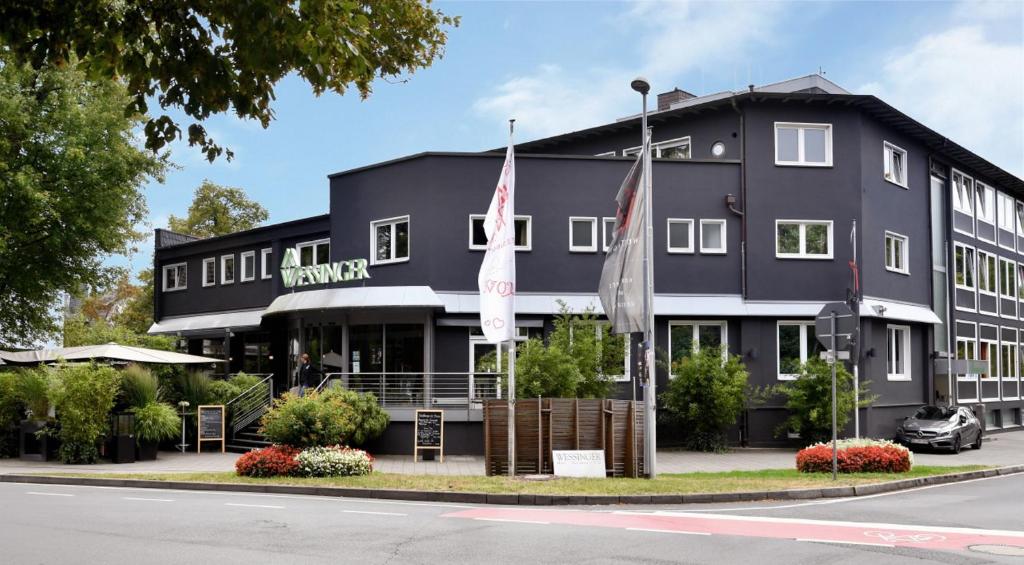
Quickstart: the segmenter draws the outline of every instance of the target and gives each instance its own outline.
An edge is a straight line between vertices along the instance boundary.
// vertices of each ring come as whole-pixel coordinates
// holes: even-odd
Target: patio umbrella
[[[61,360],[70,361],[78,361],[96,359],[103,359],[145,363],[172,364],[198,364],[223,363],[224,359],[204,357],[168,351],[137,347],[125,346],[114,343],[107,344],[71,347],[19,352],[0,352],[0,360],[12,363],[43,363]]]

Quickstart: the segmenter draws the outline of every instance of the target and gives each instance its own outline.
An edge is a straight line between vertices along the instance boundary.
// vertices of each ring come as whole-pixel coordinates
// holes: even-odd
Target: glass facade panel
[[[825,130],[816,128],[808,128],[803,130],[804,138],[804,151],[805,161],[811,163],[825,163],[827,160],[827,133]]]
[[[788,127],[778,127],[776,133],[777,155],[778,160],[782,161],[793,162],[799,161],[799,152],[798,141],[799,129]]]

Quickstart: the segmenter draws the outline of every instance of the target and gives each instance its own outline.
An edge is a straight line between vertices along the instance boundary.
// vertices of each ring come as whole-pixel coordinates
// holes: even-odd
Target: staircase
[[[273,375],[269,375],[260,382],[227,403],[227,407],[230,420],[228,427],[229,437],[225,449],[234,453],[243,453],[271,445],[259,431],[261,417],[271,408],[273,401]]]
[[[271,445],[259,431],[259,422],[256,421],[243,428],[234,434],[225,447],[226,451],[234,453],[245,453],[252,450],[262,448]]]

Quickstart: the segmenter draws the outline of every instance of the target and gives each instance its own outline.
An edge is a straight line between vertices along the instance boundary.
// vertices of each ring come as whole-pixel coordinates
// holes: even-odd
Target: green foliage
[[[214,404],[226,404],[262,381],[261,377],[240,372],[224,380],[211,380],[210,385],[210,390],[211,402]]]
[[[135,432],[138,443],[149,442],[158,442],[175,438],[181,430],[181,418],[171,405],[161,402],[151,402],[141,407],[137,407],[132,410],[135,416]]]
[[[136,335],[145,335],[153,322],[154,287],[153,280],[153,269],[149,268],[139,272],[137,276],[140,284],[132,285],[134,291],[130,293],[126,299],[123,309],[114,316],[115,323]],[[165,349],[168,347],[154,347],[160,349]],[[155,337],[166,337],[164,336],[151,336]]]
[[[25,368],[17,370],[17,393],[18,397],[25,407],[30,418],[36,420],[43,420],[47,419],[51,403],[49,392],[51,377],[51,371],[45,367],[40,366],[35,368]]]
[[[121,392],[121,398],[130,408],[141,408],[158,401],[161,396],[160,385],[158,380],[149,369],[133,363],[122,371]]]
[[[831,367],[826,361],[819,359],[810,359],[801,367],[799,376],[796,380],[774,387],[773,392],[786,397],[786,406],[790,414],[789,418],[776,429],[776,435],[781,436],[791,430],[799,432],[802,440],[811,443],[831,440],[832,421],[831,402]],[[857,402],[854,388],[852,375],[840,362],[837,366],[837,428],[841,431],[849,420]],[[870,395],[868,388],[870,381],[863,381],[861,385],[861,408],[870,404],[878,397]]]
[[[21,421],[24,408],[24,404],[18,393],[18,387],[19,374],[15,372],[0,371],[0,458],[17,454],[18,444],[12,431]]]
[[[71,292],[108,282],[117,271],[103,265],[104,256],[124,252],[142,236],[134,228],[147,217],[142,187],[151,179],[162,180],[167,160],[136,146],[134,136],[141,119],[137,112],[125,112],[130,101],[122,80],[89,81],[69,52],[64,54],[67,65],[33,69],[15,60],[8,49],[0,49],[0,191],[4,203],[0,208],[0,325],[0,345],[26,344],[54,336],[58,328],[51,308],[60,301],[62,292]],[[0,46],[18,24],[11,12],[22,9],[8,2],[0,4]],[[69,22],[59,22],[58,27],[70,32]]]
[[[59,426],[58,436],[61,441],[59,456],[64,463],[94,463],[99,455],[97,444],[109,428],[109,415],[119,390],[120,374],[112,367],[93,364],[63,365],[55,370],[55,378],[51,380],[50,397],[56,409]]]
[[[574,359],[564,350],[554,347],[546,347],[540,339],[531,339],[518,345],[516,365],[516,392],[518,397],[523,398],[545,397],[564,398],[575,397],[578,384],[581,380],[580,371]]]
[[[723,350],[710,347],[705,347],[675,363],[673,370],[675,377],[669,381],[667,388],[661,399],[670,418],[681,427],[686,439],[686,448],[697,451],[724,451],[727,446],[726,430],[737,420],[745,405],[745,396],[749,374],[739,357],[730,355],[723,363]]]
[[[261,420],[262,431],[269,441],[280,444],[300,448],[337,445],[359,445],[380,435],[387,426],[390,417],[379,406],[375,396],[371,394],[362,395],[352,391],[332,388],[322,393],[309,392],[303,397],[287,394],[275,401],[274,406]]]
[[[212,380],[207,372],[201,371],[191,371],[187,370],[176,373],[174,385],[177,400],[181,401],[185,401],[189,403],[190,410],[195,410],[197,406],[212,403],[215,399],[213,395],[212,384]]]
[[[213,114],[233,111],[239,118],[256,120],[265,128],[271,123],[275,84],[292,73],[308,82],[317,96],[329,90],[342,95],[353,83],[363,98],[369,97],[374,79],[400,80],[441,57],[447,36],[444,26],[458,26],[458,18],[449,17],[425,3],[407,0],[329,0],[314,2],[249,1],[243,9],[233,2],[198,2],[156,3],[144,0],[127,0],[116,2],[17,0],[0,4],[0,44],[6,44],[15,55],[38,68],[75,66],[99,81],[125,83],[130,97],[120,109],[145,114],[150,101],[158,101],[162,109],[182,112],[195,122],[186,127],[189,144],[201,147],[211,161],[223,152],[199,124]],[[182,127],[166,114],[150,120],[145,127],[146,147],[156,150],[182,136]]]
[[[148,335],[144,333],[137,333],[125,326],[99,321],[88,322],[83,315],[77,315],[65,320],[63,333],[64,343],[66,347],[104,344],[113,342],[121,345],[173,351],[175,342],[174,337]]]
[[[202,238],[225,235],[251,229],[257,227],[268,219],[269,213],[261,204],[247,197],[242,189],[217,185],[206,179],[196,191],[186,217],[181,218],[171,215],[168,220],[169,230]]]

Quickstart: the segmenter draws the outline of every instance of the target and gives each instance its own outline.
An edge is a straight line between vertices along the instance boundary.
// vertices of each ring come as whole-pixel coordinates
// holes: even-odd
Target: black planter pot
[[[56,459],[56,454],[59,441],[45,436],[37,437],[37,433],[47,427],[47,421],[25,420],[20,423],[19,436],[19,457],[24,460],[47,461]]]
[[[159,446],[159,442],[140,442],[137,444],[136,455],[136,461],[147,461],[156,460],[158,455]]]

